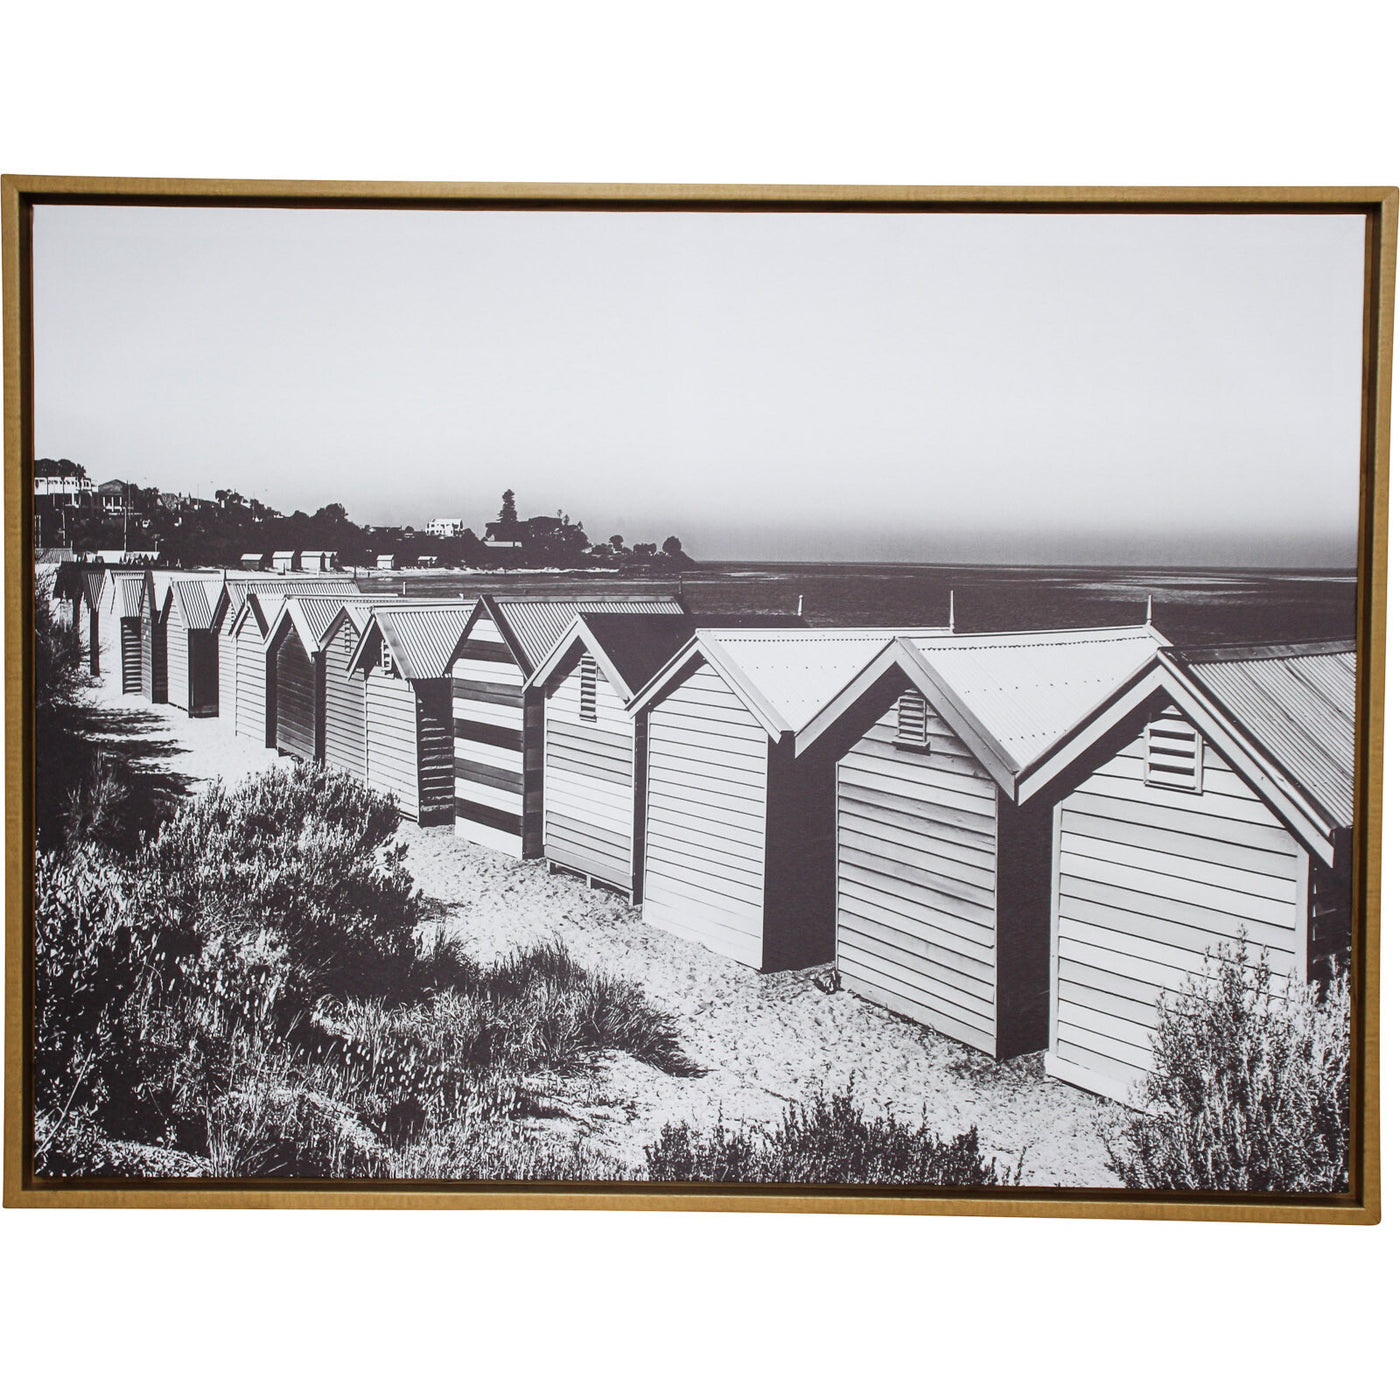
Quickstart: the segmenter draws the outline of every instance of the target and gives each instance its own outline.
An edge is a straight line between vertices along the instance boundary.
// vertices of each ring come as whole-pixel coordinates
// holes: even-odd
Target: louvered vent
[[[1182,719],[1168,716],[1151,722],[1145,731],[1144,760],[1144,782],[1150,786],[1171,788],[1198,793],[1202,791],[1203,747],[1201,734]]]
[[[928,735],[928,714],[926,702],[921,694],[915,689],[908,689],[900,696],[897,709],[897,729],[895,744],[898,748],[927,753],[929,748]]]
[[[392,675],[394,670],[392,654],[387,640],[381,636],[380,643],[380,668],[384,675]]]
[[[596,660],[591,653],[585,652],[580,661],[580,681],[579,720],[585,722],[595,722],[597,718],[597,665]]]

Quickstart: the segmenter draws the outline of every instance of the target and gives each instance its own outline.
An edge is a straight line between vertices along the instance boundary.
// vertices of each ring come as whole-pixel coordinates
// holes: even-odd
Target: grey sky
[[[289,511],[341,500],[360,522],[421,524],[431,515],[460,515],[479,529],[511,486],[525,515],[567,510],[597,538],[659,539],[675,531],[698,557],[1340,564],[1354,562],[1358,478],[1363,220],[1358,216],[1120,216],[302,211],[39,206],[34,235],[36,454],[80,460],[94,474],[207,495],[225,485]]]

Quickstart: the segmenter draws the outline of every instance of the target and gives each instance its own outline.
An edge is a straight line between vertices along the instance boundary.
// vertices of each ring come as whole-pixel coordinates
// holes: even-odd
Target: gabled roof
[[[674,596],[651,592],[634,594],[582,594],[571,597],[532,597],[482,594],[472,623],[483,613],[490,616],[523,673],[528,677],[537,670],[564,632],[579,613],[624,613],[681,614],[686,610]]]
[[[531,686],[544,685],[570,661],[577,647],[586,648],[596,659],[616,692],[626,703],[662,669],[690,639],[698,626],[804,628],[804,620],[794,615],[697,616],[685,614],[580,613],[530,679]]]
[[[896,628],[831,628],[800,630],[749,629],[698,629],[690,643],[629,703],[628,710],[642,710],[659,698],[698,659],[708,661],[775,739],[784,734],[799,734],[893,639]],[[926,636],[947,635],[947,627],[924,629],[908,635]]]
[[[323,579],[312,577],[291,581],[281,576],[271,576],[266,573],[243,575],[229,573],[223,578],[221,591],[214,608],[215,624],[222,627],[226,621],[231,631],[235,624],[239,611],[248,595],[254,593],[275,597],[278,601],[293,592],[322,595],[355,596],[360,592],[352,579]],[[278,603],[273,604],[271,611],[275,614]]]
[[[193,579],[175,579],[171,586],[171,601],[172,615],[177,614],[187,629],[207,629],[213,625],[213,610],[223,586],[222,581],[215,577]]]
[[[269,650],[288,626],[293,628],[308,655],[313,655],[322,649],[326,635],[345,606],[343,596],[314,592],[303,593],[299,590],[282,598],[280,607],[264,636],[264,647]],[[249,601],[253,601],[257,595],[249,594]]]
[[[1354,819],[1356,653],[1354,641],[1332,641],[1256,647],[1185,648],[1169,650],[1164,657],[1204,689],[1255,746],[1281,768],[1318,806],[1335,829],[1350,827]]]
[[[153,570],[144,575],[149,585],[147,592],[146,607],[163,617],[171,604],[173,588],[177,581],[214,579],[221,582],[220,576],[212,571],[204,570]]]
[[[355,651],[346,667],[355,670],[368,650],[371,654],[381,638],[388,646],[400,675],[409,680],[439,678],[447,674],[459,643],[469,627],[475,612],[474,606],[463,602],[444,606],[445,600],[421,600],[416,603],[377,606],[370,611]]]
[[[81,588],[84,600],[91,611],[98,611],[106,588],[106,571],[102,569],[89,569],[83,571]]]

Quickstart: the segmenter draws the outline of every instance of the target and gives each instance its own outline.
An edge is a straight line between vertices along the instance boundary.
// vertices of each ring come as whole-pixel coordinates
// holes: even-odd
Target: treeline
[[[123,494],[125,511],[106,510],[95,483],[77,504],[58,504],[46,497],[35,498],[40,542],[81,551],[114,548],[155,549],[166,564],[236,566],[244,555],[301,549],[334,552],[343,567],[372,567],[385,555],[393,555],[396,567],[411,566],[430,558],[440,567],[485,568],[607,568],[629,573],[668,574],[693,564],[675,534],[660,543],[626,541],[619,533],[595,544],[580,524],[563,512],[520,519],[513,490],[504,491],[499,516],[485,524],[480,534],[470,528],[443,537],[412,526],[366,526],[353,521],[343,503],[330,503],[311,513],[298,510],[288,515],[228,488],[216,491],[212,500],[184,498],[149,487],[130,486]],[[89,477],[82,465],[66,460],[37,459],[34,475]]]

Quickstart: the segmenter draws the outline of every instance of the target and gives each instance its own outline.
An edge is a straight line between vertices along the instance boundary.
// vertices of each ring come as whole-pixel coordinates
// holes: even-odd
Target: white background
[[[1393,1384],[1395,1230],[1095,1222],[586,1213],[10,1213],[0,1217],[0,1325],[8,1393],[63,1395],[822,1395],[905,1394],[1197,1396],[1311,1395]],[[1399,176],[1391,7],[1347,2],[1318,7],[1179,0],[1175,5],[864,3],[315,5],[30,4],[5,22],[6,78],[0,93],[0,166],[10,171],[151,176],[988,184],[1395,184]]]

